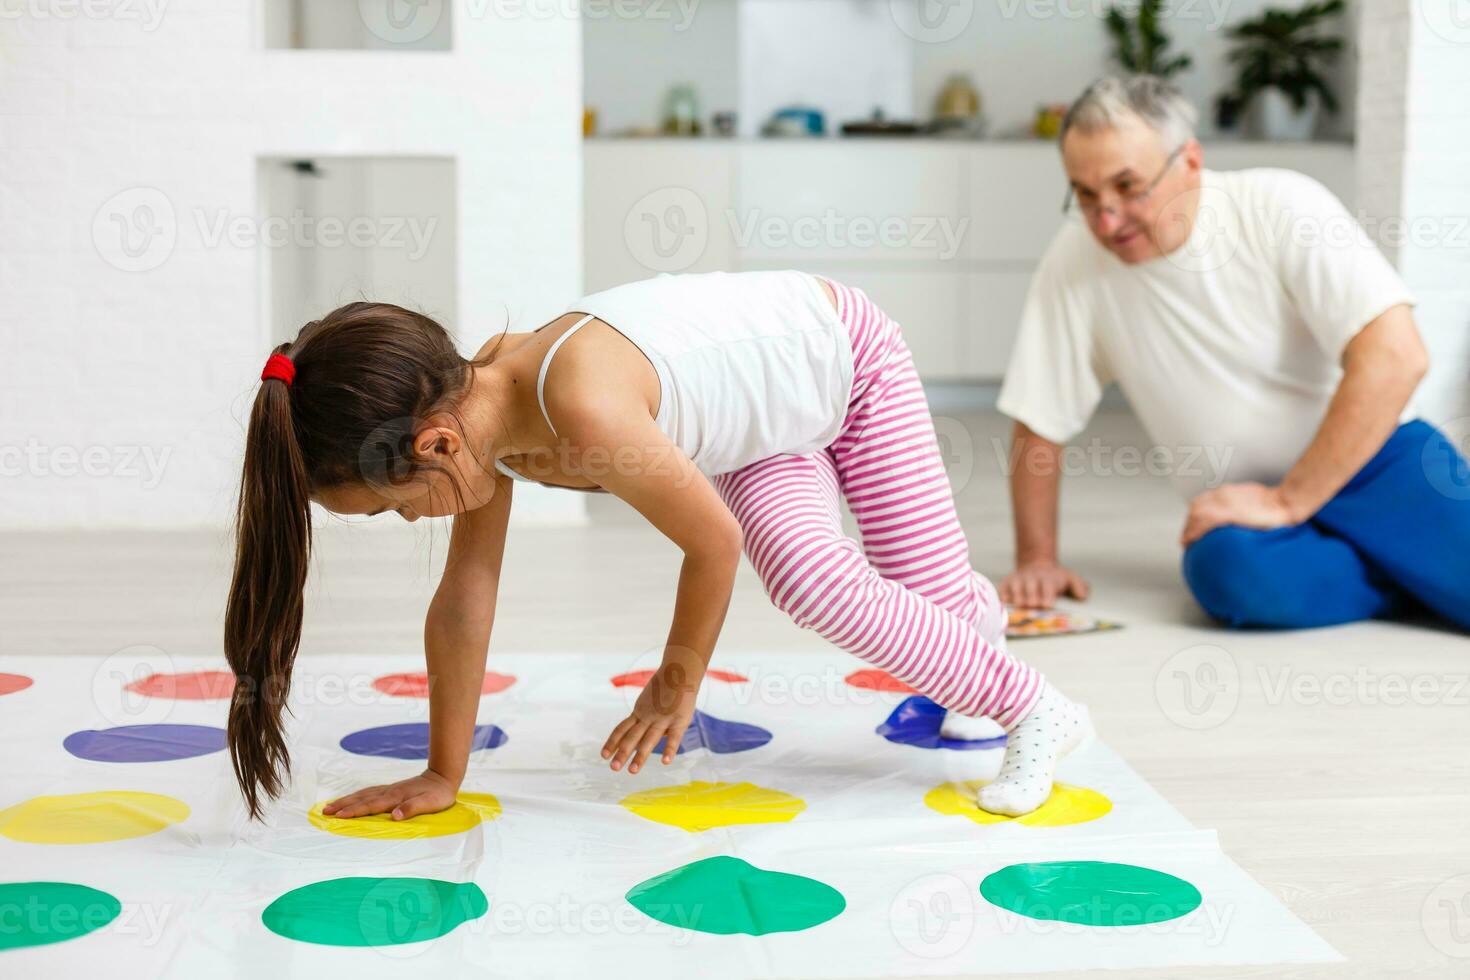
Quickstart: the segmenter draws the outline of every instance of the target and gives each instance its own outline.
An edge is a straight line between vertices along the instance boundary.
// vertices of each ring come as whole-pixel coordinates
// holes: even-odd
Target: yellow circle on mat
[[[101,791],[73,794],[35,797],[0,812],[0,835],[22,842],[44,844],[83,844],[125,840],[155,833],[188,817],[191,809],[184,803],[170,796],[134,791]]]
[[[322,809],[327,801],[316,804],[308,814],[308,821],[319,829],[343,836],[374,839],[413,839],[445,836],[465,832],[485,821],[493,820],[501,816],[502,808],[495,795],[485,793],[460,793],[454,805],[440,812],[421,815],[404,820],[394,820],[389,812],[352,818],[342,818],[323,815]]]
[[[975,796],[986,781],[947,782],[929,791],[924,798],[925,805],[939,813],[963,816],[979,824],[1015,823],[1038,827],[1058,827],[1087,822],[1105,816],[1112,808],[1112,803],[1107,797],[1091,789],[1056,783],[1048,799],[1036,810],[1019,817],[995,814],[979,809]]]
[[[795,818],[807,806],[801,799],[786,793],[745,782],[733,783],[692,781],[690,783],[635,792],[622,800],[620,805],[649,820],[696,832],[723,826],[786,822]]]

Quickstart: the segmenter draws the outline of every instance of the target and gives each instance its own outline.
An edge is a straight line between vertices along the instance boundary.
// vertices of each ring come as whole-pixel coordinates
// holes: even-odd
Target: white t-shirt
[[[776,454],[805,454],[830,445],[841,432],[853,384],[854,366],[849,332],[815,277],[799,271],[754,271],[750,272],[667,275],[619,286],[578,300],[568,311],[592,314],[638,345],[658,373],[661,391],[656,423],[707,476],[730,472]]]
[[[1347,344],[1364,326],[1395,305],[1415,302],[1406,285],[1335,196],[1308,176],[1277,168],[1203,173],[1199,212],[1189,240],[1172,254],[1130,266],[1099,244],[1081,221],[1070,221],[1050,244],[1030,287],[1018,339],[999,399],[999,410],[1049,440],[1064,444],[1083,430],[1109,382],[1118,383],[1155,447],[1144,461],[1117,459],[1110,465],[1167,472],[1187,497],[1225,481],[1280,482],[1312,440],[1341,377],[1341,357]]]

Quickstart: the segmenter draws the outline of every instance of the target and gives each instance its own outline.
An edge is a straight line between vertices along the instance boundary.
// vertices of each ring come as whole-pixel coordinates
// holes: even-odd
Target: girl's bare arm
[[[563,387],[563,391],[581,393],[548,401],[558,430],[571,445],[575,461],[583,475],[626,501],[684,552],[684,558],[661,666],[643,690],[631,715],[612,730],[602,752],[616,770],[631,758],[628,771],[637,773],[661,737],[667,737],[663,759],[670,762],[693,715],[694,701],[725,618],[742,547],[742,529],[711,484],[657,426],[639,397],[626,386],[588,384]]]
[[[405,781],[363,789],[329,804],[323,811],[330,816],[350,817],[389,812],[398,820],[451,807],[466,770],[479,703],[494,614],[512,495],[512,480],[502,476],[496,479],[494,495],[484,505],[455,517],[445,569],[429,609],[425,625],[425,653],[430,686],[430,753],[426,772]]]
[[[427,668],[431,680],[430,697],[431,729],[429,768],[458,787],[467,765],[479,703],[495,610],[513,487],[512,479],[501,475],[496,479],[494,496],[488,502],[455,518],[445,569],[425,620],[425,645]]]

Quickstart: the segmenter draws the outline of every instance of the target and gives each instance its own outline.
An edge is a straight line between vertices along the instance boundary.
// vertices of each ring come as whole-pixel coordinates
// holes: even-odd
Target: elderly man
[[[1018,342],[999,400],[999,409],[1015,421],[1012,485],[1018,568],[1002,582],[1002,595],[1011,605],[1048,606],[1059,594],[1085,598],[1088,584],[1058,561],[1057,507],[1062,446],[1084,428],[1110,381],[1118,384],[1162,458],[1216,461],[1221,473],[1196,464],[1174,474],[1190,501],[1182,533],[1184,578],[1207,613],[1231,626],[1306,627],[1382,617],[1419,605],[1470,629],[1470,474],[1457,450],[1430,424],[1404,418],[1405,407],[1428,366],[1405,284],[1331,193],[1305,175],[1283,170],[1209,171],[1193,131],[1195,112],[1170,85],[1147,76],[1097,81],[1076,101],[1064,121],[1060,147],[1070,185],[1067,207],[1083,220],[1067,222],[1045,254],[1030,290]]]

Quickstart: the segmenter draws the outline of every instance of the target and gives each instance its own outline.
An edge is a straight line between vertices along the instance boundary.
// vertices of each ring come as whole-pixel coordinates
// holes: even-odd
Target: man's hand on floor
[[[1090,591],[1088,583],[1083,578],[1055,561],[1030,561],[1022,564],[1000,582],[1000,596],[1008,607],[1035,609],[1050,609],[1058,597],[1066,596],[1085,601]]]
[[[1299,523],[1303,518],[1295,514],[1279,488],[1256,483],[1234,483],[1203,492],[1192,499],[1181,537],[1181,545],[1186,547],[1217,527],[1232,525],[1262,530],[1272,529]]]

